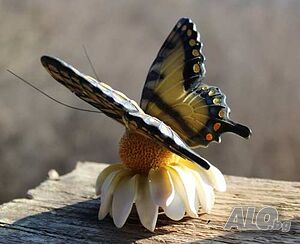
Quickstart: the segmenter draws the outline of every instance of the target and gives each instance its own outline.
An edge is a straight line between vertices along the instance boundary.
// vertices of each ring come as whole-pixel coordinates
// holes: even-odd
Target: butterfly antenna
[[[51,100],[63,106],[76,110],[87,112],[98,113],[103,113],[100,111],[92,110],[80,108],[69,105],[58,100],[52,97],[40,89],[29,82],[23,78],[16,74],[12,71],[8,69],[7,70],[7,71],[16,77],[20,80],[28,85],[42,94],[47,97]]]
[[[98,81],[100,81],[100,80],[93,65],[93,63],[92,63],[90,58],[89,57],[86,47],[83,45],[82,45],[86,58],[87,58],[91,68],[94,74]]]

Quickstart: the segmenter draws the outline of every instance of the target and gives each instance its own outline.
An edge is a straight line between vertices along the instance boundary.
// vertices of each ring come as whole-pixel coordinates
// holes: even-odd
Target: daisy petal
[[[210,168],[207,173],[210,180],[215,189],[220,192],[225,192],[227,187],[226,188],[226,183],[225,179],[223,175],[219,169],[212,165],[210,165]]]
[[[201,176],[205,178],[205,180],[213,186],[217,191],[224,192],[226,191],[226,182],[224,177],[220,170],[208,162],[210,166],[211,167],[207,170],[203,168],[199,165],[188,160],[184,160],[184,161],[178,163],[179,165],[183,165],[198,172]]]
[[[196,188],[198,196],[201,206],[205,212],[210,213],[214,205],[214,199],[215,201],[213,187],[205,182],[197,172],[194,172],[194,174],[197,184],[196,183]]]
[[[186,209],[188,215],[192,217],[198,217],[198,209],[195,208],[196,194],[196,184],[194,176],[190,170],[186,170],[186,168],[182,166],[172,166],[168,168],[171,175],[172,179],[175,184],[176,181],[177,186],[176,188],[181,197],[184,202]]]
[[[109,188],[111,185],[111,183],[114,178],[120,171],[114,171],[107,176],[103,183],[101,187],[101,193],[102,191],[101,198],[101,203],[98,215],[98,219],[100,220],[104,218],[107,214],[109,211],[112,196],[113,195],[109,194]]]
[[[196,190],[196,195],[194,204],[194,208],[197,210],[197,214],[200,206],[200,205],[197,193],[197,192]]]
[[[147,176],[139,175],[137,177],[137,194],[136,203],[135,201],[137,211],[141,222],[144,227],[153,232],[154,231],[158,215],[158,206],[154,204],[151,198],[151,195]]]
[[[165,167],[158,167],[160,168],[150,170],[148,178],[149,180],[150,190],[152,197],[154,203],[159,206],[164,207],[169,205],[173,199],[174,197],[174,187],[170,177],[169,173]]]
[[[123,168],[125,167],[121,164],[112,164],[105,168],[99,175],[96,181],[96,185],[95,189],[96,191],[96,195],[100,195],[101,193],[101,189],[102,185],[107,177],[109,175],[113,172]]]
[[[130,175],[130,171],[128,170],[119,170],[113,172],[107,177],[102,185],[101,190],[101,203],[98,215],[98,219],[100,220],[105,218],[105,217],[108,213],[111,207],[113,193],[119,181],[123,179],[123,177]]]
[[[174,183],[175,192],[173,201],[171,203],[169,206],[163,208],[165,212],[165,213],[170,219],[175,220],[179,220],[183,218],[185,214],[185,207],[184,203],[181,198],[176,188],[176,183]]]
[[[124,177],[124,179],[123,180],[119,182],[113,194],[112,211],[113,220],[115,224],[118,228],[121,228],[125,223],[131,211],[133,203],[135,199],[136,177],[137,176],[134,176],[130,178]]]

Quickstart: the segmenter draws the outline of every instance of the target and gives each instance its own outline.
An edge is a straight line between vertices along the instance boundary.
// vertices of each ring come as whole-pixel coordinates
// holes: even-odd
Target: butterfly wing
[[[205,169],[209,169],[210,165],[207,161],[191,150],[173,130],[163,122],[158,119],[144,113],[142,109],[137,105],[135,101],[131,100],[122,93],[113,89],[106,84],[84,74],[65,62],[55,57],[44,56],[40,59],[43,65],[53,78],[76,94],[77,96],[90,104],[100,110],[108,116],[116,120],[126,126],[127,129],[133,130],[155,140],[163,146],[167,147],[173,152],[185,158],[197,163]]]
[[[200,41],[200,34],[197,32],[195,24],[188,18],[182,18],[178,22],[169,35],[160,50],[149,71],[142,94],[141,103],[141,108],[147,113],[163,121],[179,134],[180,137],[191,147],[206,146],[213,141],[220,142],[220,135],[225,132],[232,132],[246,138],[250,136],[250,130],[245,126],[235,123],[229,119],[229,114],[230,110],[226,103],[226,97],[217,87],[207,86],[201,82],[205,74],[204,57],[202,53],[202,44]]]
[[[125,112],[137,112],[141,110],[137,103],[127,97],[122,93],[113,89],[105,83],[97,81],[93,78],[82,73],[70,65],[63,61],[57,58],[48,56],[43,56],[41,59],[42,64],[52,77],[60,83],[65,86],[79,97],[93,106],[100,110],[108,116],[123,124],[124,124],[123,117]]]
[[[128,123],[126,127],[130,129],[140,133],[147,137],[151,138],[163,146],[168,148],[169,150],[182,157],[194,162],[198,164],[205,169],[208,170],[210,169],[210,163],[196,153],[189,147],[185,143],[174,130],[162,121],[150,115],[144,113],[138,112],[130,112],[125,114],[124,120]]]

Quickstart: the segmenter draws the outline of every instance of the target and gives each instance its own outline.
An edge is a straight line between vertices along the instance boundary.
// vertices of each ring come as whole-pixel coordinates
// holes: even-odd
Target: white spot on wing
[[[91,83],[93,86],[98,87],[99,87],[99,82],[93,78],[87,75],[82,75],[81,73],[81,76]]]
[[[182,146],[182,147],[186,147],[185,143],[184,143],[180,137],[173,131],[173,138],[176,144]]]
[[[156,126],[158,127],[159,123],[159,121],[153,117],[148,115],[148,116],[144,118],[144,122],[149,125]]]
[[[162,121],[159,126],[159,131],[160,129],[161,133],[167,137],[173,138],[172,137],[172,132],[169,127],[170,126],[165,125]]]
[[[127,100],[124,104],[123,102],[123,106],[129,111],[137,111],[139,110],[137,106],[136,105],[135,101],[131,100]]]

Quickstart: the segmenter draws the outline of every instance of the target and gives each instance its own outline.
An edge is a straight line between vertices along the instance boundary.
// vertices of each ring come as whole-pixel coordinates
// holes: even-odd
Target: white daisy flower
[[[133,204],[135,204],[139,218],[143,226],[149,230],[154,231],[157,221],[159,208],[163,209],[164,213],[172,220],[180,220],[186,215],[196,218],[200,206],[202,211],[208,213],[212,210],[214,203],[214,189],[222,192],[226,191],[226,183],[222,174],[217,168],[210,164],[209,170],[205,170],[195,163],[180,157],[154,141],[140,134],[126,131],[120,142],[120,156],[123,163],[110,165],[99,174],[96,184],[96,194],[101,196],[101,204],[98,216],[100,220],[104,219],[109,212],[112,217],[115,225],[120,228],[124,225],[131,211]]]

